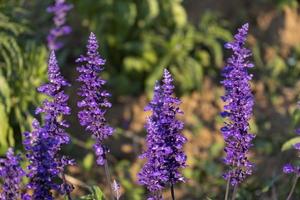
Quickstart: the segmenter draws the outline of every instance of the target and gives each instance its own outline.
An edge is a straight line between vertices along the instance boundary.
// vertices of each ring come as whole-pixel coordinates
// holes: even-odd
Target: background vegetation
[[[224,91],[220,85],[220,71],[228,54],[223,48],[224,42],[231,40],[236,28],[246,22],[250,22],[250,34],[248,38],[248,46],[253,50],[254,74],[253,89],[256,101],[253,121],[251,123],[251,131],[257,135],[250,158],[257,164],[255,172],[243,185],[238,194],[238,199],[283,199],[287,194],[292,178],[281,173],[282,164],[296,158],[295,152],[289,148],[294,140],[282,145],[289,139],[294,137],[294,130],[299,124],[300,113],[296,111],[296,104],[300,90],[299,78],[300,74],[300,21],[299,4],[297,0],[244,0],[204,0],[200,1],[186,0],[100,0],[72,0],[74,7],[69,16],[68,23],[73,27],[73,33],[65,39],[65,47],[57,52],[64,76],[75,86],[68,91],[73,112],[76,113],[76,90],[77,86],[74,60],[85,50],[85,43],[90,31],[95,32],[100,42],[101,53],[107,60],[106,70],[103,75],[109,82],[109,88],[113,95],[113,109],[108,113],[109,121],[116,129],[115,137],[107,142],[111,147],[111,170],[114,178],[120,182],[122,189],[122,199],[139,200],[144,199],[145,190],[136,184],[136,175],[143,162],[137,158],[143,150],[145,132],[143,127],[147,113],[142,112],[149,99],[154,81],[160,77],[164,67],[168,67],[175,78],[177,93],[183,100],[182,108],[185,113],[183,120],[186,124],[184,132],[189,141],[185,146],[189,167],[183,171],[187,179],[187,183],[175,186],[178,199],[190,200],[203,199],[223,199],[225,181],[221,178],[224,167],[221,160],[223,153],[223,140],[218,129],[223,125],[219,113],[223,107],[220,98]],[[4,153],[8,146],[14,145],[22,152],[21,133],[25,130],[29,130],[35,107],[43,99],[34,89],[46,79],[46,62],[48,55],[45,38],[52,25],[51,15],[46,12],[46,8],[53,1],[0,0],[0,154]],[[68,169],[70,178],[75,185],[74,197],[89,193],[85,185],[99,185],[105,194],[108,190],[102,169],[95,166],[91,141],[74,116],[69,119],[72,125],[69,131],[73,139],[71,145],[65,149],[66,153],[75,158],[78,165]],[[299,187],[295,194],[300,195]]]

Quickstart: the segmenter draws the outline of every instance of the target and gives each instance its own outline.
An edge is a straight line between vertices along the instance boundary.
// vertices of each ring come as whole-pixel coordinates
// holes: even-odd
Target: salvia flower
[[[231,185],[236,185],[240,183],[248,176],[252,174],[253,164],[249,161],[247,156],[249,149],[252,145],[252,141],[255,136],[249,132],[249,121],[251,117],[254,103],[254,99],[251,91],[250,82],[253,76],[247,72],[249,68],[253,67],[253,64],[248,61],[248,59],[251,55],[251,51],[245,48],[244,45],[246,40],[248,29],[248,24],[244,24],[238,31],[238,32],[234,37],[234,41],[225,44],[225,48],[233,50],[232,56],[227,60],[227,64],[224,68],[222,72],[224,79],[221,83],[222,83],[225,89],[225,94],[222,98],[225,103],[224,109],[225,111],[221,113],[222,117],[229,119],[225,122],[225,126],[220,129],[224,137],[226,145],[225,149],[226,155],[224,159],[225,164],[230,167],[229,171],[224,174],[224,178],[230,181]]]
[[[162,199],[161,192],[163,189],[176,183],[185,180],[179,171],[180,168],[184,168],[186,165],[186,156],[183,151],[183,146],[187,139],[180,133],[184,127],[184,123],[175,118],[177,114],[182,114],[182,112],[179,108],[181,101],[177,98],[173,97],[173,92],[174,88],[173,84],[173,80],[170,73],[165,68],[163,78],[163,83],[161,86],[157,81],[154,90],[154,96],[151,102],[145,107],[145,111],[151,111],[152,115],[147,119],[146,128],[148,134],[146,139],[147,145],[147,150],[140,157],[147,159],[147,161],[139,173],[138,178],[140,184],[145,185],[152,195],[148,199],[155,200]]]
[[[63,45],[63,43],[57,40],[62,36],[66,35],[71,34],[72,30],[70,26],[65,24],[66,22],[66,18],[68,11],[70,11],[73,7],[73,5],[71,4],[66,3],[65,0],[55,0],[55,4],[47,8],[47,11],[54,14],[53,20],[55,27],[52,28],[49,33],[47,37],[48,44],[48,48],[51,50],[56,50],[60,49]]]
[[[63,118],[64,115],[70,115],[70,109],[67,104],[68,96],[64,92],[62,87],[70,85],[61,75],[54,51],[52,51],[49,59],[48,68],[48,75],[49,83],[43,85],[38,88],[38,91],[49,96],[49,99],[45,100],[42,105],[36,109],[36,114],[42,113],[44,117],[44,122],[42,126],[36,119],[32,122],[33,132],[25,132],[24,147],[27,152],[26,155],[29,161],[28,172],[27,176],[31,179],[28,185],[28,188],[33,190],[32,200],[38,200],[45,199],[49,200],[53,199],[52,191],[56,191],[63,195],[71,193],[72,187],[63,180],[64,168],[68,165],[72,165],[74,160],[70,160],[64,156],[60,156],[60,151],[63,144],[69,143],[69,137],[65,130],[69,125]]]
[[[95,36],[93,33],[91,33],[88,40],[87,50],[87,54],[81,56],[75,61],[81,65],[76,69],[80,74],[77,80],[81,83],[78,95],[83,98],[78,102],[78,106],[80,109],[78,116],[81,126],[85,127],[86,130],[90,132],[96,141],[94,147],[95,153],[97,157],[97,164],[102,166],[105,162],[105,156],[108,150],[103,144],[103,140],[104,140],[113,134],[113,128],[108,125],[105,117],[106,109],[111,107],[111,103],[107,99],[112,95],[102,88],[107,82],[98,76],[104,68],[105,60],[101,58],[98,52],[99,45]]]
[[[21,167],[20,164],[21,159],[20,155],[16,155],[14,154],[14,150],[11,148],[9,148],[6,154],[6,158],[1,158],[0,161],[0,179],[2,179],[3,183],[2,188],[1,186],[2,191],[0,193],[0,200],[16,200],[21,198],[21,192],[20,194],[21,188],[21,183],[22,179],[25,174],[25,173]]]

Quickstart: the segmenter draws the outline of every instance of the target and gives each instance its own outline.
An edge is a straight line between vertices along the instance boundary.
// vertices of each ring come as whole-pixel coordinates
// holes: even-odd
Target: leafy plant
[[[196,27],[187,21],[187,15],[180,0],[168,0],[164,1],[152,0],[143,0],[139,1],[131,0],[120,1],[114,0],[106,0],[97,2],[87,1],[74,1],[76,13],[81,16],[83,25],[94,32],[101,37],[100,43],[104,55],[107,59],[111,76],[111,84],[117,94],[135,94],[145,90],[150,94],[152,90],[154,82],[158,79],[164,68],[169,68],[174,75],[179,88],[180,92],[188,92],[200,87],[203,76],[206,72],[213,73],[215,66],[221,66],[223,57],[222,46],[222,41],[226,41],[230,40],[232,36],[224,27],[225,23],[219,20],[219,18],[214,14],[205,13],[202,17],[201,23]]]
[[[20,7],[20,3],[17,1],[9,1],[11,2],[4,5],[0,3],[0,80],[1,84],[0,93],[0,126],[1,130],[0,149],[0,154],[4,153],[8,147],[15,144],[15,139],[20,140],[21,132],[30,129],[30,124],[32,117],[32,108],[39,101],[40,97],[34,89],[42,82],[45,77],[47,51],[44,46],[31,40],[30,30],[25,19],[19,16],[24,16],[25,10]]]

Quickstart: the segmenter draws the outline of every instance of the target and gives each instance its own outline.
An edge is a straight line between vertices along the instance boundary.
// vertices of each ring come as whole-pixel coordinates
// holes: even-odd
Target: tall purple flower
[[[171,186],[180,181],[185,181],[178,169],[186,167],[186,156],[183,151],[183,146],[187,139],[180,133],[184,127],[184,123],[175,118],[177,114],[182,114],[182,111],[178,108],[181,102],[179,99],[172,96],[174,88],[173,84],[173,80],[170,73],[165,68],[163,78],[163,82],[162,86],[157,82],[154,89],[154,96],[152,101],[145,107],[145,111],[152,111],[152,115],[147,120],[146,128],[148,134],[146,139],[147,143],[147,150],[140,157],[147,159],[147,161],[141,170],[138,175],[139,183],[146,186],[147,188],[152,194],[149,200],[157,200],[162,199],[161,192],[165,187]]]
[[[47,11],[54,14],[53,20],[55,27],[52,28],[49,33],[47,37],[48,44],[48,48],[51,50],[56,50],[60,49],[63,45],[63,43],[57,40],[62,36],[67,35],[71,33],[72,31],[71,27],[67,25],[65,25],[66,21],[66,16],[69,10],[70,11],[73,7],[73,5],[71,4],[66,3],[65,0],[55,0],[55,4],[47,8]]]
[[[29,161],[28,172],[27,176],[31,179],[28,185],[28,188],[33,190],[33,194],[32,199],[35,200],[45,199],[49,200],[53,199],[52,192],[53,190],[57,191],[63,195],[70,193],[73,187],[63,180],[64,168],[68,165],[72,165],[74,161],[68,159],[64,156],[60,156],[60,151],[63,144],[69,143],[69,137],[65,130],[69,125],[63,118],[64,115],[70,115],[70,109],[67,104],[68,96],[64,93],[63,88],[65,86],[70,86],[61,75],[54,51],[52,51],[49,59],[48,68],[48,75],[49,83],[43,85],[38,88],[38,91],[50,97],[49,99],[44,100],[42,106],[37,108],[36,114],[43,114],[44,118],[44,122],[42,126],[36,119],[32,123],[34,131],[30,132],[25,132],[24,134],[25,138],[24,143],[25,150],[27,151],[26,156]],[[62,181],[57,182],[58,178]]]
[[[103,140],[104,140],[113,134],[113,128],[108,125],[105,117],[106,109],[111,107],[111,103],[107,99],[112,95],[102,88],[107,82],[98,76],[104,68],[105,60],[101,58],[98,52],[99,46],[95,35],[92,32],[89,37],[87,48],[87,55],[82,55],[75,61],[81,65],[76,69],[80,74],[77,80],[81,83],[78,95],[83,98],[78,102],[78,106],[81,110],[79,111],[78,116],[81,126],[85,127],[86,130],[90,132],[96,141],[94,147],[97,158],[97,164],[102,166],[105,162],[105,155],[108,150],[103,144]]]
[[[0,200],[16,200],[21,198],[21,183],[22,179],[25,174],[25,173],[21,167],[20,164],[21,159],[20,155],[15,155],[13,149],[9,148],[6,154],[6,158],[1,158],[0,161],[0,177],[3,181],[2,190],[0,193]]]
[[[249,149],[252,145],[252,141],[255,136],[249,132],[249,121],[252,115],[254,100],[249,82],[252,78],[252,75],[248,73],[248,69],[254,66],[247,60],[251,55],[251,51],[245,48],[244,45],[246,40],[248,29],[248,23],[239,28],[237,33],[234,37],[234,41],[225,44],[225,48],[233,50],[232,56],[227,60],[227,64],[224,68],[222,74],[225,79],[221,82],[225,89],[225,94],[222,98],[225,103],[224,109],[225,111],[221,113],[221,116],[229,120],[225,122],[225,126],[220,129],[224,137],[226,145],[225,149],[226,155],[224,159],[225,164],[231,168],[224,175],[225,180],[230,180],[231,185],[236,185],[240,183],[248,176],[252,174],[253,164],[249,161],[247,156]]]

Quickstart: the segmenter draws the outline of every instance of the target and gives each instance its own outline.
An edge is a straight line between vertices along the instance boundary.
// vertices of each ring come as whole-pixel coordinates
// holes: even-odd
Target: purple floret
[[[53,20],[55,27],[52,28],[49,33],[47,37],[48,44],[48,48],[51,50],[56,50],[60,49],[63,45],[63,43],[57,40],[62,36],[67,35],[71,33],[72,32],[72,28],[68,25],[64,24],[66,23],[66,18],[68,11],[70,11],[73,7],[73,5],[71,4],[66,3],[65,0],[56,0],[54,5],[47,8],[47,11],[54,14]]]
[[[53,198],[52,191],[56,191],[63,195],[68,194],[72,191],[72,187],[66,183],[62,177],[66,166],[74,164],[74,161],[69,159],[64,156],[60,156],[59,154],[63,144],[68,144],[70,140],[69,135],[64,130],[70,126],[63,118],[64,115],[70,115],[71,111],[67,103],[69,97],[64,92],[62,87],[70,85],[61,75],[54,52],[52,50],[48,65],[48,75],[49,83],[43,85],[38,88],[38,91],[50,97],[49,99],[45,100],[41,106],[36,109],[37,114],[41,113],[44,118],[44,123],[42,126],[35,118],[32,124],[33,128],[33,132],[25,132],[24,135],[25,138],[24,143],[25,150],[27,151],[26,156],[29,161],[28,172],[27,176],[31,179],[28,185],[28,188],[33,190],[32,200],[38,200],[43,199],[52,200]],[[57,182],[59,178],[61,183]]]
[[[283,172],[287,174],[294,173],[295,171],[295,167],[291,164],[290,163],[286,164],[283,168]]]
[[[106,83],[99,75],[104,69],[105,60],[101,58],[98,52],[99,46],[95,35],[92,32],[89,37],[87,48],[87,55],[82,55],[75,61],[81,65],[76,69],[80,74],[77,80],[81,85],[78,94],[82,99],[78,102],[78,106],[80,109],[78,116],[81,126],[85,127],[85,129],[91,133],[93,137],[96,141],[94,147],[95,153],[97,157],[97,164],[102,166],[105,162],[105,156],[108,150],[103,144],[104,140],[113,134],[114,129],[108,125],[105,116],[106,110],[112,106],[108,99],[112,95],[103,88]]]
[[[186,156],[183,151],[183,146],[187,139],[180,133],[184,127],[184,123],[175,118],[177,114],[182,114],[182,112],[179,108],[181,101],[177,98],[173,97],[173,92],[174,88],[173,84],[173,80],[170,73],[165,68],[163,78],[163,82],[162,86],[157,82],[154,89],[154,96],[152,101],[145,107],[145,111],[152,111],[152,115],[147,120],[146,129],[148,134],[146,139],[147,145],[147,150],[140,157],[147,159],[147,161],[141,170],[138,175],[138,180],[141,185],[145,185],[152,195],[149,199],[158,200],[162,199],[161,195],[161,191],[166,187],[173,185],[178,182],[185,181],[178,169],[183,168],[186,166]]]
[[[25,174],[25,173],[21,167],[20,164],[21,159],[20,155],[16,155],[14,154],[14,150],[11,148],[9,148],[6,154],[6,158],[1,158],[0,161],[0,179],[2,179],[3,183],[1,187],[0,198],[0,200],[16,200],[21,198],[21,183],[22,179]]]
[[[247,156],[249,149],[252,145],[252,141],[255,136],[249,132],[249,121],[252,115],[254,100],[250,85],[250,81],[252,78],[252,74],[247,73],[249,68],[253,67],[253,65],[248,59],[251,55],[251,51],[244,47],[246,40],[248,29],[248,23],[239,28],[237,33],[234,37],[234,41],[225,44],[225,48],[233,50],[232,56],[227,60],[227,64],[222,71],[222,75],[225,79],[221,82],[225,89],[225,94],[222,98],[226,105],[224,107],[225,111],[221,113],[221,116],[229,119],[221,129],[226,145],[225,149],[226,155],[224,159],[225,164],[231,168],[224,175],[225,180],[230,180],[232,185],[236,185],[240,183],[248,176],[252,174],[254,164],[249,161]]]

